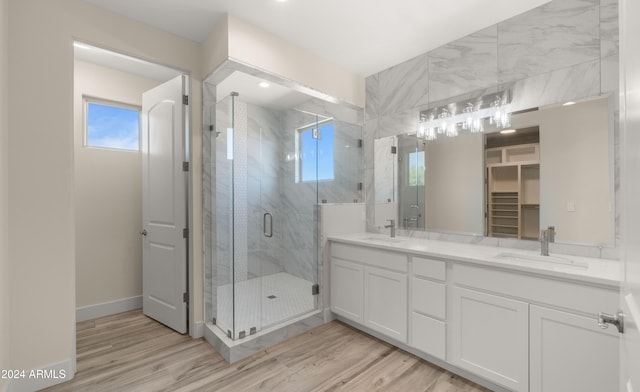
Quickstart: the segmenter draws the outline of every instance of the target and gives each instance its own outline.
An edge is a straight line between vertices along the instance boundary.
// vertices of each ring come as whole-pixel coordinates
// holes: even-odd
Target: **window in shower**
[[[331,121],[312,126],[303,128],[299,130],[299,154],[300,160],[298,182],[325,181],[330,181],[334,179],[334,123]]]
[[[85,111],[85,146],[124,150],[139,151],[140,147],[140,107],[132,105],[93,98],[84,97]]]

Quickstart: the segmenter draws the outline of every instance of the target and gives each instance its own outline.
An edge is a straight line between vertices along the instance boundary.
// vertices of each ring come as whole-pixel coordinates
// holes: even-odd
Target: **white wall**
[[[610,180],[612,171],[608,149],[602,147],[611,145],[609,138],[608,102],[605,98],[574,105],[545,109],[540,121],[540,227],[554,225],[556,229],[556,240],[563,242],[576,242],[598,244],[609,244],[613,242],[612,202]],[[573,203],[576,211],[569,211],[568,203]]]
[[[427,210],[426,223],[427,230],[471,233],[480,234],[484,233],[484,211],[482,194],[479,190],[483,189],[483,134],[476,134],[464,133],[455,138],[439,138],[432,142],[428,142],[426,148],[426,206]]]
[[[8,92],[6,87],[8,80],[8,0],[0,0],[0,369],[9,369],[9,341],[9,307],[8,246],[8,162],[8,117],[7,102]],[[7,384],[6,380],[0,378],[0,391],[4,391]]]
[[[34,369],[50,366],[61,367],[71,372],[75,370],[75,234],[73,108],[73,40],[79,40],[192,72],[194,87],[200,84],[200,45],[97,8],[79,0],[9,0],[9,94],[12,98],[8,104],[9,117],[9,236],[8,241],[11,307],[10,312],[11,368]],[[194,130],[201,129],[201,98],[197,93],[193,95],[191,124]],[[194,294],[199,303],[193,304],[202,317],[202,295]],[[196,159],[197,146],[192,145],[194,168],[202,165]],[[199,216],[200,212],[194,207],[194,215]]]
[[[74,75],[75,193],[76,219],[76,307],[84,307],[142,295],[142,250],[139,232],[142,224],[141,167],[141,153],[128,151],[84,147],[84,136],[83,95],[141,106],[142,93],[156,86],[160,82],[81,61],[75,61]]]
[[[315,90],[356,106],[364,108],[365,102],[365,79],[338,66],[322,58],[269,33],[238,18],[228,15],[224,21],[215,29],[211,33],[204,44],[204,72],[210,73],[227,58],[249,65],[309,87]],[[227,49],[226,55],[223,49]]]

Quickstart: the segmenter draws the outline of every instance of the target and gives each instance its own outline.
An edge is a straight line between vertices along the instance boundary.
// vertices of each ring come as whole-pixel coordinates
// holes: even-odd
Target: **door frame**
[[[194,219],[193,194],[194,174],[192,158],[193,142],[191,127],[193,120],[192,115],[199,114],[191,109],[194,102],[200,102],[200,99],[194,99],[193,94],[194,90],[192,72],[163,64],[134,55],[87,42],[86,45],[110,52],[119,57],[126,57],[156,66],[171,69],[176,72],[175,76],[181,75],[187,80],[183,83],[185,92],[188,97],[188,104],[183,105],[184,124],[183,137],[184,146],[183,161],[188,162],[189,168],[184,187],[186,201],[185,205],[188,234],[186,246],[186,289],[188,294],[187,315],[187,334],[193,338],[203,337],[203,324],[195,321],[195,295],[194,284],[195,280],[194,271]],[[73,337],[73,361],[76,362],[76,337],[74,326]],[[73,49],[70,54],[72,64],[75,64],[75,55]],[[75,65],[72,65],[72,82],[75,74]],[[77,39],[73,41],[84,45],[82,40]],[[107,68],[116,69],[111,66],[98,64]],[[76,318],[76,308],[74,308],[74,321]],[[121,71],[127,73],[136,74],[129,71]],[[76,143],[73,137],[71,143]],[[71,92],[75,95],[74,88]],[[168,78],[160,84],[172,78]]]

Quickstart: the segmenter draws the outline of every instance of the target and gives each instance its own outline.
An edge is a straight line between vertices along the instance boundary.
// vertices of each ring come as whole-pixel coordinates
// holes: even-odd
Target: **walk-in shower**
[[[321,310],[324,305],[319,295],[321,280],[318,205],[324,202],[329,203],[362,201],[362,165],[360,112],[349,109],[346,117],[344,108],[272,83],[269,88],[259,87],[260,78],[235,71],[221,81],[211,78],[204,83],[204,124],[205,296],[205,314],[208,338],[230,362],[234,360],[292,334],[285,326],[294,322],[298,331],[324,322]],[[232,348],[241,346],[247,341],[252,349],[242,348],[235,355]],[[264,335],[276,332],[280,339],[267,339]]]

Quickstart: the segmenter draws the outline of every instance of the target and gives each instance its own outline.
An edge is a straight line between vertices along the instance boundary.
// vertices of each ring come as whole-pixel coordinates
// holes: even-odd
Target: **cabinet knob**
[[[618,309],[618,311],[615,315],[609,314],[603,312],[599,312],[598,317],[598,324],[600,328],[605,329],[609,327],[609,324],[615,325],[617,328],[619,333],[624,333],[624,316],[622,311]]]

